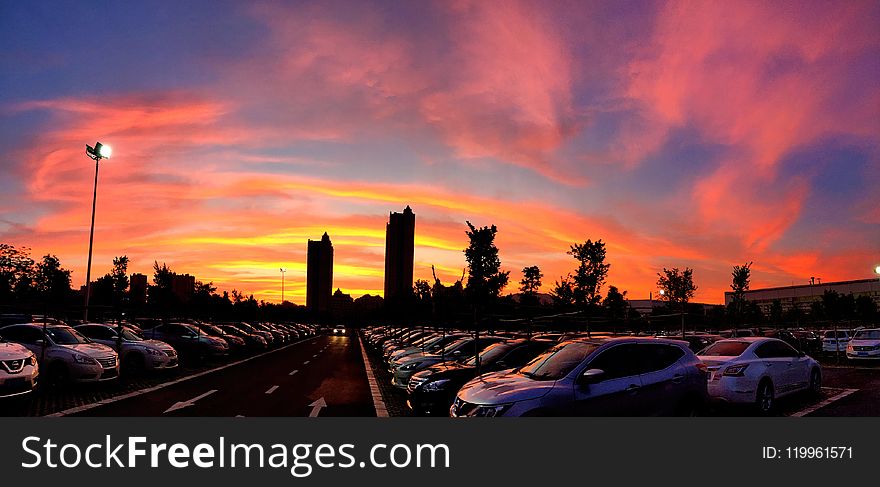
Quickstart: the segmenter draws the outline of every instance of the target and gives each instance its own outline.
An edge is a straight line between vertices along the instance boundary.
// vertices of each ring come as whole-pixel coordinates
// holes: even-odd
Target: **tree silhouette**
[[[693,281],[693,269],[686,267],[683,272],[676,268],[669,269],[663,268],[663,273],[657,273],[658,277],[657,286],[663,291],[661,295],[662,299],[666,300],[671,306],[678,305],[681,315],[681,320],[682,334],[684,334],[684,317],[687,303],[694,295],[697,288]]]
[[[749,290],[750,284],[750,268],[753,262],[748,262],[741,266],[737,265],[733,267],[731,288],[733,292],[733,298],[732,303],[733,311],[736,317],[735,323],[742,320],[744,310],[743,305],[745,298],[745,292]]]
[[[522,269],[523,277],[520,282],[520,290],[522,294],[521,299],[521,303],[527,305],[533,305],[538,304],[537,294],[542,284],[543,275],[538,266],[529,266]]]
[[[498,296],[508,282],[509,272],[500,270],[501,264],[497,248],[494,242],[497,230],[495,225],[476,228],[468,220],[467,224],[469,229],[466,233],[469,238],[469,245],[464,251],[466,261],[468,265],[468,280],[465,289],[471,300],[477,305],[484,305]]]

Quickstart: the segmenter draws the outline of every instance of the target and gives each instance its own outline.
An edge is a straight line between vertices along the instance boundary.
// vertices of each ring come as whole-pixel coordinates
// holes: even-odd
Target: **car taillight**
[[[723,373],[724,376],[731,376],[740,377],[744,375],[744,372],[748,366],[748,364],[740,364],[738,365],[734,365],[726,368]]]
[[[709,372],[708,371],[708,366],[705,364],[701,362],[699,362],[696,364],[696,368],[705,373]]]

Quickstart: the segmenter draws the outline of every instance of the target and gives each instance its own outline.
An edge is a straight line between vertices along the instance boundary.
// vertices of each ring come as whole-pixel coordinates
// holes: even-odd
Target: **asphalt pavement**
[[[353,335],[345,336],[322,335],[299,342],[274,351],[151,391],[68,414],[78,416],[200,416],[204,417],[267,416],[375,416],[376,414],[357,337]]]

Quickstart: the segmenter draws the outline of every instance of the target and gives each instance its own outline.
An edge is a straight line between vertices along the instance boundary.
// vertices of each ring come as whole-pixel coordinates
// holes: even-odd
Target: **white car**
[[[851,330],[829,330],[824,333],[822,343],[823,352],[830,353],[836,353],[837,351],[844,352],[846,349],[852,337],[853,333]]]
[[[745,337],[741,338],[719,340],[700,352],[698,356],[708,367],[708,391],[712,400],[733,403],[754,404],[761,414],[768,414],[773,411],[776,399],[800,391],[807,390],[815,394],[821,393],[821,366],[812,358],[798,351],[782,340],[763,337]]]
[[[346,334],[346,330],[344,326],[337,326],[333,328],[332,333],[335,335],[344,335]]]
[[[0,340],[0,398],[4,398],[23,395],[32,392],[37,383],[39,372],[36,357],[31,351],[21,345]]]
[[[178,356],[174,348],[163,341],[146,339],[129,327],[122,326],[121,340],[119,340],[119,326],[95,323],[89,323],[73,327],[78,331],[94,342],[109,346],[119,353],[123,373],[130,371],[168,369],[178,367]]]
[[[94,382],[115,379],[119,376],[119,365],[118,354],[111,348],[91,341],[71,327],[59,324],[30,323],[8,326],[0,329],[0,334],[5,340],[23,345],[35,355],[41,368],[46,374],[45,380],[55,385],[70,382]]]
[[[846,348],[846,355],[848,359],[862,360],[867,359],[880,359],[880,329],[864,329],[857,331],[848,344]]]

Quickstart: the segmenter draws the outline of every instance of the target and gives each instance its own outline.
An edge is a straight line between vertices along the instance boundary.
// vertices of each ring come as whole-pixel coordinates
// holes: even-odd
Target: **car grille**
[[[96,359],[100,365],[104,368],[115,368],[117,364],[117,360],[115,356],[110,356],[112,357],[100,358]]]
[[[16,378],[18,379],[6,380],[4,383],[0,384],[0,397],[10,395],[23,393],[31,391],[33,388],[33,382],[24,378]]]
[[[10,373],[17,373],[21,371],[25,363],[25,359],[16,359],[14,360],[8,360],[2,362],[4,368]]]
[[[475,409],[478,405],[462,401],[460,398],[456,397],[450,410],[450,414],[453,416],[466,416]]]
[[[875,347],[871,346],[853,346],[853,350],[856,351],[873,351]]]
[[[412,393],[415,389],[423,383],[427,381],[427,379],[426,378],[418,377],[412,377],[409,382],[407,388],[408,392]]]

